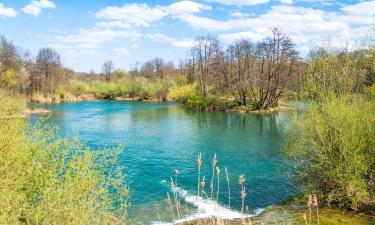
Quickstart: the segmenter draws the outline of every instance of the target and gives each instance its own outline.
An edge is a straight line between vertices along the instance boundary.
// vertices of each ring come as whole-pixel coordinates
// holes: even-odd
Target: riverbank
[[[255,109],[251,105],[247,106],[243,106],[237,105],[232,101],[228,99],[214,102],[207,103],[197,102],[193,103],[188,99],[182,100],[178,100],[170,98],[162,98],[164,99],[150,97],[146,96],[126,97],[122,97],[104,98],[93,95],[88,94],[86,95],[76,96],[69,94],[67,94],[62,97],[54,96],[38,96],[28,97],[27,100],[30,103],[42,104],[49,103],[57,103],[55,104],[74,102],[101,101],[99,100],[122,101],[129,101],[148,102],[152,103],[173,102],[178,102],[190,109],[198,111],[212,112],[217,111],[227,112],[244,113],[253,113],[264,114],[271,113],[288,110],[294,110],[297,108],[285,103],[288,101],[280,101],[278,106],[266,109],[259,110]]]
[[[27,100],[30,103],[44,104],[47,103],[58,103],[56,104],[63,103],[76,102],[97,101],[103,100],[122,101],[133,101],[154,102],[173,102],[174,100],[166,98],[166,99],[153,98],[149,97],[142,96],[130,97],[116,97],[104,98],[93,95],[89,95],[89,94],[86,95],[76,96],[69,94],[62,96],[48,96],[46,97],[42,96],[38,96],[28,97]]]

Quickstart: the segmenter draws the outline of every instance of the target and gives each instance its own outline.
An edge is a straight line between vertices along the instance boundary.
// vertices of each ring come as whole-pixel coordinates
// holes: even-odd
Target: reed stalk
[[[196,165],[198,170],[198,176],[197,191],[197,196],[199,199],[200,195],[200,181],[201,171],[202,157],[201,153],[199,153],[196,161]]]
[[[175,218],[175,216],[172,203],[169,193],[168,191],[167,194],[167,202],[169,203],[171,210],[173,218],[174,220]]]
[[[225,169],[226,179],[228,191],[228,199],[229,209],[231,206],[231,196],[230,185],[230,181],[228,171],[226,166]]]
[[[312,206],[316,208],[317,223],[318,225],[320,224],[319,217],[319,213],[318,200],[317,195],[313,195],[312,198]]]
[[[217,189],[216,198],[216,202],[218,202],[219,193],[220,187],[220,171],[219,167],[216,167],[217,182]]]
[[[216,153],[215,153],[211,163],[212,169],[212,175],[210,185],[211,195],[210,193],[211,199],[213,199],[214,184],[215,170],[216,165],[218,161],[216,158]]]

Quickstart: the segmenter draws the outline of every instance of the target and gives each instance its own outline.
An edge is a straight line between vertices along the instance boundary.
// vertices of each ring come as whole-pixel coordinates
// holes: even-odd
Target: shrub
[[[363,69],[359,68],[355,61],[350,57],[348,53],[343,53],[338,55],[333,54],[315,57],[309,62],[304,75],[302,77],[302,83],[299,95],[301,98],[313,100],[320,100],[334,96],[343,96],[353,91],[358,92],[361,84],[365,78],[365,72]]]
[[[296,119],[293,128],[290,132],[286,147],[287,152],[295,162],[297,167],[296,171],[296,184],[300,185],[304,190],[318,194],[322,202],[332,206],[356,210],[363,199],[374,198],[372,188],[370,184],[375,181],[371,174],[375,168],[375,107],[372,103],[358,97],[341,97],[328,100],[321,103],[313,103],[304,115]]]
[[[188,85],[180,86],[170,89],[169,93],[168,94],[168,98],[169,98],[180,101],[186,101],[188,98],[189,97],[197,96],[197,85],[195,84],[191,84],[193,85]]]
[[[62,139],[57,136],[55,127],[41,123],[29,129],[23,118],[17,117],[23,109],[19,107],[14,107],[12,103],[17,101],[1,93],[0,104],[5,107],[0,108],[0,115],[15,115],[11,118],[0,117],[0,224],[121,224],[126,223],[126,211],[128,191],[120,168],[114,169],[116,161],[115,150],[112,155],[105,151],[93,151],[89,149],[76,138],[72,139]]]

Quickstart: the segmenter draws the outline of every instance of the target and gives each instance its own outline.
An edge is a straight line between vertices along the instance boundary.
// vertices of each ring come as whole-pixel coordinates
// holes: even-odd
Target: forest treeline
[[[42,99],[55,102],[68,101],[75,98],[90,99],[90,98],[107,99],[123,98],[164,101],[169,100],[178,100],[193,108],[204,110],[226,110],[234,108],[243,107],[250,110],[271,108],[277,106],[281,98],[295,96],[313,98],[319,98],[321,92],[332,91],[338,93],[349,89],[355,93],[360,93],[367,87],[374,84],[375,74],[373,67],[374,55],[373,50],[365,49],[350,51],[346,49],[333,50],[321,48],[312,49],[307,59],[300,58],[293,41],[279,30],[274,28],[270,36],[259,42],[255,42],[245,39],[238,41],[224,48],[215,37],[210,35],[198,37],[187,59],[179,61],[177,66],[172,62],[167,62],[160,58],[151,59],[141,64],[136,62],[129,71],[116,68],[112,62],[108,61],[103,64],[101,72],[78,73],[63,66],[59,53],[50,48],[41,48],[35,57],[18,47],[4,37],[0,41],[0,85],[8,90],[27,96],[31,100],[38,101]],[[303,84],[316,81],[320,84],[311,90],[304,89]],[[321,76],[326,73],[331,73],[328,80]]]

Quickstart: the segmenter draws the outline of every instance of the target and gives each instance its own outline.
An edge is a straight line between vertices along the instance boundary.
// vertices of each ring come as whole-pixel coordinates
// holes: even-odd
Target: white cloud
[[[0,3],[0,17],[16,17],[17,13],[13,8],[6,8],[3,6],[4,5]]]
[[[271,0],[207,0],[210,2],[214,2],[229,5],[243,6],[256,5],[268,3]]]
[[[135,49],[139,47],[138,46],[136,43],[133,43],[130,47],[131,49]]]
[[[172,14],[189,14],[201,12],[201,10],[211,10],[212,8],[211,6],[202,4],[196,2],[190,1],[180,1],[172,4],[168,7],[168,11]]]
[[[26,5],[22,10],[24,13],[32,15],[36,17],[37,16],[41,13],[42,9],[52,8],[56,8],[56,6],[54,2],[47,0],[33,0],[30,4]]]
[[[123,31],[107,29],[94,28],[90,29],[80,29],[76,34],[64,35],[60,35],[55,38],[64,44],[73,45],[77,48],[82,49],[96,49],[100,48],[103,43],[114,41],[122,38],[126,38],[133,41],[138,40],[142,35],[141,33],[133,31]]]
[[[219,32],[219,39],[226,43],[230,43],[235,40],[246,38],[257,41],[269,35],[273,27],[278,27],[295,41],[299,50],[303,53],[309,48],[322,42],[322,40],[328,39],[332,40],[330,43],[336,47],[344,46],[349,42],[353,42],[362,35],[366,35],[364,31],[372,25],[375,25],[375,17],[370,5],[366,5],[368,9],[367,14],[357,13],[351,12],[355,9],[359,11],[364,7],[362,3],[358,3],[350,6],[344,6],[341,12],[330,12],[312,8],[299,7],[280,5],[271,7],[267,12],[256,17],[246,18],[240,13],[232,13],[231,15],[238,18],[234,18],[227,20],[218,20],[206,17],[191,14],[178,16],[178,18],[194,28],[214,32]],[[222,33],[225,31],[234,31],[229,33]]]
[[[351,15],[368,16],[373,16],[375,13],[375,1],[367,1],[365,2],[361,2],[356,4],[350,5],[345,6],[340,9],[345,12],[346,12]]]
[[[133,26],[128,23],[123,21],[103,21],[96,23],[96,26],[110,28],[118,27],[119,28],[130,28]]]
[[[237,11],[236,12],[232,12],[230,15],[233,17],[242,18],[254,16],[256,15],[254,14],[245,13]]]
[[[130,54],[130,51],[127,49],[123,47],[117,47],[119,48],[115,48],[113,51],[115,52],[116,56],[125,56]]]
[[[99,19],[111,20],[120,21],[123,23],[128,24],[135,26],[146,26],[144,27],[150,26],[151,23],[159,20],[168,14],[162,7],[158,6],[154,7],[150,7],[146,4],[138,4],[134,3],[132,4],[126,4],[120,7],[114,6],[106,7],[95,14],[96,18]]]
[[[280,0],[278,1],[284,4],[293,4],[293,0]]]
[[[189,48],[195,45],[196,42],[194,40],[184,39],[182,40],[178,40],[172,37],[170,37],[160,33],[155,33],[157,34],[147,34],[146,37],[155,42],[157,42],[168,43],[175,47],[182,48]]]

